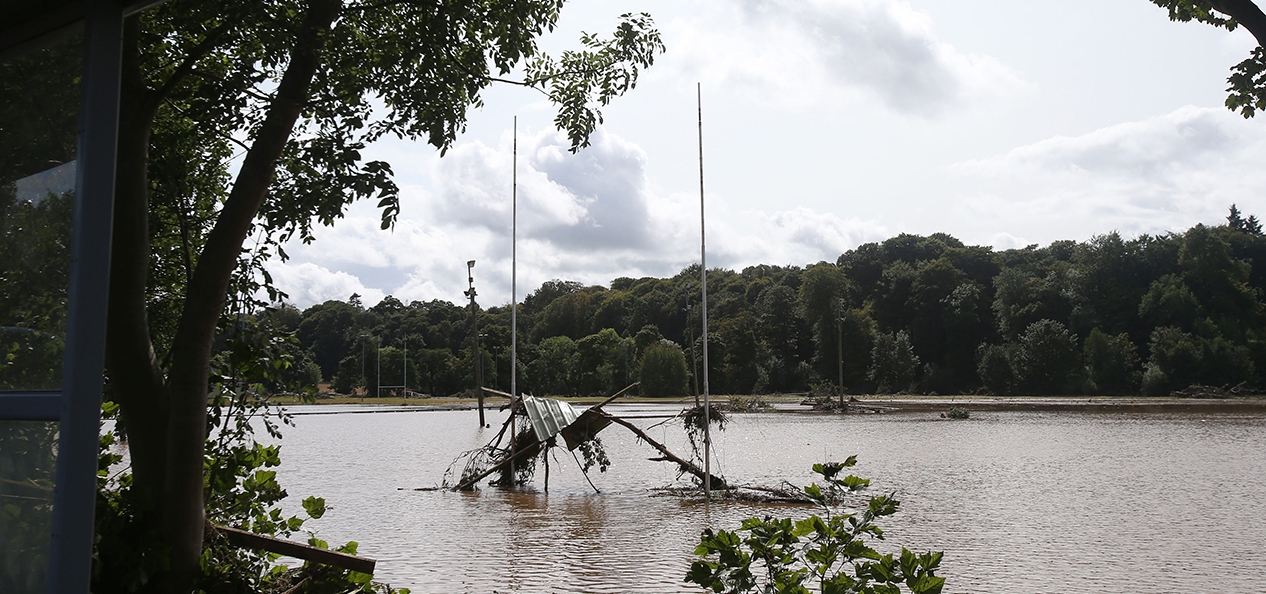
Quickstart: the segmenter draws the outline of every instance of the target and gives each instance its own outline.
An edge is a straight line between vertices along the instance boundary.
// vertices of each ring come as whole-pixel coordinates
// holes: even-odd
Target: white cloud
[[[734,256],[746,265],[762,263],[802,265],[823,260],[834,261],[844,252],[866,242],[879,241],[890,236],[888,229],[875,221],[845,220],[832,213],[821,213],[807,207],[798,207],[793,209],[767,213],[759,211],[744,213],[754,225],[733,238],[748,248]]]
[[[1023,238],[1004,232],[998,233],[991,237],[988,245],[992,246],[996,250],[1005,250],[1021,248],[1031,244]]]
[[[961,52],[934,34],[930,17],[901,0],[715,0],[704,5],[704,17],[672,22],[664,26],[678,66],[693,78],[738,83],[746,92],[777,97],[778,103],[837,103],[865,95],[900,113],[934,117],[947,110],[1001,94],[1023,85],[1018,76],[994,57]]]
[[[458,302],[467,286],[465,261],[476,259],[475,281],[482,303],[497,304],[509,302],[511,283],[510,206],[511,171],[509,138],[493,148],[477,141],[457,145],[442,160],[433,155],[425,165],[422,183],[402,185],[402,215],[393,231],[379,230],[377,212],[371,203],[355,204],[334,227],[317,229],[314,244],[286,246],[293,261],[270,266],[277,285],[300,307],[357,292],[371,305],[389,293],[402,301],[441,299]],[[647,157],[639,146],[599,129],[590,148],[575,154],[568,153],[566,138],[555,132],[527,133],[519,139],[519,299],[548,279],[558,278],[602,285],[617,277],[668,276],[699,260],[698,196],[691,193],[665,193],[654,188],[646,176]],[[887,230],[873,221],[847,220],[804,207],[772,212],[731,210],[724,195],[709,197],[709,266],[739,268],[756,263],[804,263],[834,259],[857,244],[886,238]]]
[[[298,264],[276,263],[269,266],[275,284],[289,295],[289,302],[305,306],[330,300],[346,301],[352,294],[360,294],[364,303],[372,305],[381,300],[385,295],[378,289],[365,287],[356,276],[340,271],[332,271],[327,268],[308,262]]]
[[[1266,156],[1266,126],[1256,121],[1246,121],[1228,110],[1187,106],[1157,117],[1110,126],[1075,137],[1058,136],[1017,148],[1000,155],[958,163],[948,170],[974,188],[962,200],[968,212],[978,216],[1023,221],[1038,221],[1049,229],[1061,229],[1054,235],[1042,239],[1084,237],[1087,231],[1104,232],[1114,229],[1130,234],[1183,229],[1199,221],[1217,221],[1231,202],[1252,208],[1266,206],[1259,195],[1266,178],[1259,165]]]

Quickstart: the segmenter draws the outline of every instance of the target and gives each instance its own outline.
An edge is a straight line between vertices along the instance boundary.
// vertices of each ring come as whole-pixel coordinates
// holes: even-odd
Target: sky
[[[517,301],[551,278],[605,286],[617,277],[670,276],[700,260],[700,179],[697,93],[701,94],[708,267],[738,270],[753,264],[808,265],[901,233],[948,233],[968,244],[1005,249],[1066,239],[1082,241],[1114,230],[1129,238],[1224,222],[1230,203],[1248,214],[1266,215],[1266,119],[1245,119],[1223,107],[1228,69],[1248,57],[1255,43],[1249,33],[1169,21],[1165,10],[1143,0],[573,0],[564,7],[557,29],[540,42],[551,54],[577,47],[581,31],[609,35],[623,12],[650,12],[667,47],[633,90],[607,107],[590,147],[574,154],[552,124],[554,108],[536,91],[500,84],[484,92],[484,106],[470,111],[468,128],[444,156],[424,142],[383,141],[366,151],[366,157],[392,163],[401,192],[401,213],[394,230],[379,230],[380,215],[369,200],[355,205],[332,227],[317,229],[315,243],[287,245],[290,260],[269,265],[275,282],[299,308],[357,293],[368,306],[382,299],[463,301],[470,259],[481,305],[502,305],[511,302],[512,169],[518,165]],[[517,116],[517,161],[512,149]]]

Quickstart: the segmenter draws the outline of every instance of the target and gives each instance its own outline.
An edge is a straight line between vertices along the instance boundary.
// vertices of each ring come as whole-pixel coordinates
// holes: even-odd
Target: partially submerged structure
[[[596,464],[604,470],[607,463],[597,434],[612,424],[623,426],[659,453],[653,460],[674,463],[682,474],[690,474],[702,484],[710,483],[712,489],[727,489],[727,484],[720,476],[710,475],[693,461],[680,457],[632,423],[602,408],[638,385],[634,383],[601,402],[579,412],[569,403],[554,399],[518,396],[485,388],[485,390],[510,399],[508,406],[511,413],[496,436],[485,446],[465,453],[456,460],[445,477],[444,486],[455,491],[474,490],[480,481],[497,474],[494,484],[507,487],[527,483],[534,474],[537,459],[542,460],[545,470],[545,489],[548,493],[549,458],[540,454],[559,446],[559,438],[588,478],[587,471]],[[697,407],[683,412],[687,427],[700,424],[706,416],[716,423],[724,422],[724,416],[717,409],[706,415]],[[574,452],[580,449],[586,461],[582,464]],[[461,473],[454,479],[452,470],[461,465]]]

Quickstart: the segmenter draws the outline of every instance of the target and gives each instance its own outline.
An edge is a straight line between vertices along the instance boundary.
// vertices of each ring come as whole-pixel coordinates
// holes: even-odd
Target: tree
[[[907,334],[903,330],[895,333],[885,333],[877,334],[873,344],[869,377],[876,385],[878,393],[897,393],[912,390],[917,379],[920,361],[919,357],[914,354],[914,349]]]
[[[820,263],[805,269],[799,293],[800,306],[806,321],[811,324],[815,346],[815,362],[817,371],[822,377],[836,378],[841,354],[838,319],[845,314],[844,307],[845,299],[850,289],[848,277],[842,268],[826,263]]]
[[[1071,334],[1062,323],[1044,318],[1031,324],[1018,340],[1012,361],[1018,391],[1029,394],[1042,395],[1071,394],[1075,392],[1080,383],[1081,358],[1077,348],[1077,337]]]
[[[601,118],[600,108],[632,87],[663,46],[647,15],[624,15],[612,39],[584,35],[583,50],[564,52],[558,60],[538,53],[536,38],[555,25],[563,0],[441,1],[427,4],[331,0],[242,0],[211,3],[171,1],[127,19],[125,29],[107,339],[110,383],[129,441],[139,521],[159,527],[158,544],[170,562],[146,586],[153,591],[183,592],[193,589],[203,544],[203,464],[208,387],[213,347],[223,313],[249,309],[244,302],[229,303],[229,295],[253,295],[262,262],[293,236],[310,242],[314,223],[332,224],[352,201],[373,197],[382,210],[382,226],[389,229],[400,210],[390,164],[362,159],[361,149],[385,135],[424,140],[444,151],[464,128],[467,109],[481,104],[480,91],[524,63],[527,78],[516,83],[539,89],[560,108],[555,121],[579,150]],[[172,246],[185,279],[161,312],[152,310],[151,265],[165,246]],[[162,162],[209,162],[205,175],[163,178]],[[178,221],[179,239],[155,236],[161,221]],[[229,157],[240,148],[243,157],[231,183],[227,183]],[[181,144],[183,130],[199,133],[198,145]],[[170,336],[153,331],[166,318],[172,320]],[[243,246],[252,234],[260,242],[243,256]],[[200,183],[192,190],[181,185],[190,179]]]
[[[1258,110],[1266,109],[1266,34],[1266,13],[1252,0],[1150,0],[1155,4],[1168,10],[1170,19],[1175,21],[1188,22],[1193,20],[1232,31],[1241,26],[1248,30],[1258,42],[1249,57],[1232,68],[1232,73],[1228,79],[1228,96],[1224,104],[1233,111],[1238,110],[1244,118],[1253,117]]]
[[[1015,382],[1014,370],[1012,364],[1014,345],[1010,344],[981,344],[976,351],[976,356],[978,363],[977,372],[985,390],[994,395],[1005,395],[1010,394]]]
[[[1135,345],[1130,341],[1127,334],[1109,335],[1094,327],[1083,346],[1084,359],[1090,382],[1089,388],[1096,394],[1120,395],[1137,394],[1141,377],[1140,362]]]
[[[662,340],[648,346],[641,357],[640,390],[643,395],[655,397],[673,397],[684,396],[687,392],[687,368],[685,358],[679,346],[667,340]]]
[[[1261,222],[1257,220],[1256,215],[1251,215],[1246,219],[1242,218],[1241,214],[1235,204],[1232,204],[1227,219],[1228,225],[1231,229],[1252,235],[1262,235],[1262,229]]]
[[[531,367],[531,375],[534,379],[534,388],[546,394],[561,396],[572,396],[579,395],[578,376],[577,370],[579,357],[575,341],[566,336],[554,336],[542,340],[537,347],[537,357]]]

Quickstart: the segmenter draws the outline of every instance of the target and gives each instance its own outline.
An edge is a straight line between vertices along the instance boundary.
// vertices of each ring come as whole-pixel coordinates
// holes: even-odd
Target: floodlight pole
[[[380,400],[381,396],[381,352],[380,337],[375,336],[376,348],[376,375],[375,398]]]
[[[484,400],[482,370],[482,355],[480,351],[480,346],[476,305],[476,291],[473,285],[473,268],[476,260],[471,260],[467,262],[468,268],[468,290],[463,292],[469,297],[473,328],[475,361],[476,365],[476,395],[478,400],[479,424],[482,429],[485,425]]]
[[[362,344],[362,351],[361,362],[362,371],[361,386],[362,390],[361,395],[361,403],[364,403],[364,397],[367,391],[367,385],[365,371],[365,339],[368,335],[361,333],[359,337]]]

